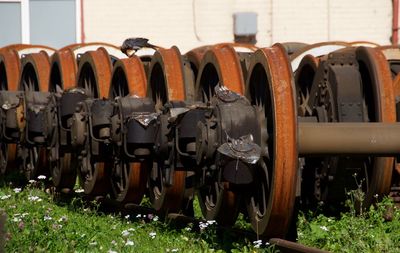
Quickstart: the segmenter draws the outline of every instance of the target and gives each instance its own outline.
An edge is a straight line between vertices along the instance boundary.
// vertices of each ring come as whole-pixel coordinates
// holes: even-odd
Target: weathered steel
[[[271,238],[269,241],[270,244],[275,245],[275,249],[279,250],[279,252],[284,253],[328,253],[328,251],[306,246],[301,244],[277,238]]]
[[[313,123],[299,122],[298,135],[298,150],[300,155],[359,155],[390,156],[394,156],[400,154],[400,124],[392,123],[352,123],[348,122],[344,123]]]
[[[116,148],[119,156],[117,161],[113,167],[111,174],[111,186],[113,191],[112,198],[119,203],[127,203],[140,204],[146,190],[149,167],[146,161],[141,163],[137,161],[133,161],[129,156],[124,156],[125,151],[127,150],[126,135],[130,132],[128,127],[129,122],[125,119],[131,115],[127,115],[131,108],[125,108],[122,106],[119,111],[120,115],[118,118],[122,125],[118,128],[122,135],[119,141],[119,147]],[[136,96],[141,98],[145,97],[147,88],[147,81],[143,65],[140,59],[134,55],[127,59],[120,59],[115,63],[112,76],[109,98],[129,96]],[[142,132],[136,134],[143,134],[143,130]],[[125,113],[121,111],[126,110]]]
[[[255,182],[246,201],[249,214],[253,229],[258,234],[269,237],[277,236],[284,237],[288,231],[293,212],[296,189],[298,152],[297,147],[297,129],[294,84],[293,77],[286,53],[282,46],[278,44],[272,47],[258,50],[253,56],[246,87],[246,95],[252,103],[260,108],[260,115],[265,115],[259,122],[262,132],[261,147],[268,150],[269,157],[264,158],[267,170],[260,170],[260,175],[256,176],[260,180]]]

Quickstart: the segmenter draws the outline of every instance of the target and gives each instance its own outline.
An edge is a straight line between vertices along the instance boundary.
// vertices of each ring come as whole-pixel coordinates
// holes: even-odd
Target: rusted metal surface
[[[244,81],[239,59],[235,51],[231,46],[225,45],[214,47],[208,50],[203,57],[196,82],[196,94],[195,99],[198,100],[203,101],[211,96],[214,91],[214,87],[218,84],[224,85],[229,89],[240,94],[244,94]]]
[[[80,59],[78,71],[78,81],[77,86],[82,88],[89,89],[93,97],[104,98],[108,97],[110,85],[112,67],[110,57],[106,50],[104,48],[100,48],[95,51],[89,51],[82,55]]]
[[[73,44],[55,52],[50,48],[40,46],[16,45],[0,49],[0,72],[1,90],[23,90],[22,97],[26,103],[33,101],[41,114],[46,96],[58,102],[48,107],[59,106],[51,115],[53,120],[49,126],[55,126],[61,134],[51,144],[41,141],[33,142],[23,135],[1,147],[2,165],[6,154],[11,162],[18,153],[25,154],[17,165],[35,164],[36,168],[45,168],[48,161],[52,161],[53,183],[58,191],[72,190],[78,170],[86,195],[97,198],[111,195],[113,205],[121,206],[139,204],[146,191],[146,185],[150,186],[150,198],[156,211],[164,214],[172,212],[189,214],[194,193],[199,192],[200,204],[205,219],[216,219],[220,225],[233,225],[239,210],[247,209],[254,231],[262,237],[285,237],[293,224],[292,219],[296,194],[306,200],[310,192],[299,190],[300,184],[325,185],[336,198],[347,188],[351,189],[350,179],[342,169],[355,165],[366,170],[364,177],[368,180],[365,206],[374,201],[373,196],[386,194],[390,188],[394,156],[400,152],[396,139],[400,133],[396,121],[395,105],[400,96],[399,55],[396,47],[374,49],[375,44],[364,42],[328,42],[311,45],[286,44],[287,52],[281,44],[259,50],[251,45],[223,43],[193,49],[183,56],[175,46],[169,49],[158,48],[149,54],[141,52],[126,59],[116,46],[103,43]],[[18,129],[25,131],[31,127],[25,120],[26,109],[23,102],[16,110]],[[21,141],[22,152],[15,147],[16,141]],[[35,177],[37,170],[28,172],[28,177]],[[4,101],[5,112],[11,106]],[[324,190],[320,187],[320,192],[310,191],[316,196]],[[8,93],[1,98],[10,98],[12,94]],[[36,134],[41,138],[47,137],[40,133]],[[141,142],[136,138],[140,131]],[[355,47],[361,44],[369,47]],[[337,205],[328,201],[328,205]]]
[[[286,253],[328,253],[328,251],[306,246],[301,244],[277,238],[273,238],[269,240],[269,244],[275,245],[275,249],[279,250],[279,252]]]
[[[331,52],[351,46],[350,44],[345,42],[338,41],[336,42],[325,42],[313,44],[306,46],[300,50],[290,56],[291,66],[293,71],[296,72],[297,69],[303,57],[309,54],[315,57],[324,56],[322,55],[327,55]]]
[[[360,61],[364,63],[374,86],[372,89],[373,90],[375,105],[376,121],[381,122],[392,123],[396,122],[396,114],[395,101],[389,66],[384,56],[380,50],[371,48],[359,47],[356,52],[358,61]],[[388,194],[390,189],[393,165],[394,160],[393,157],[382,157],[380,158],[375,158],[373,170],[369,189],[367,193],[365,202],[368,204],[373,202],[375,194],[381,195]]]
[[[77,76],[77,72],[78,68],[75,56],[69,48],[64,50],[60,50],[54,53],[51,59],[51,65],[49,85],[49,91],[56,92],[56,84],[62,89],[66,90],[72,88],[76,86]]]
[[[30,54],[27,55],[21,59],[21,67],[22,71],[21,78],[19,86],[19,90],[24,90],[28,87],[30,90],[41,91],[48,91],[50,68],[50,62],[49,57],[47,53],[42,51],[42,52]]]
[[[137,162],[121,161],[124,163],[121,166],[122,173],[114,166],[111,176],[111,185],[114,193],[112,197],[119,203],[127,203],[140,204],[146,190],[149,167],[145,162]],[[129,95],[133,96],[146,97],[147,81],[143,65],[140,59],[136,56],[133,56],[127,59],[120,59],[115,63],[113,71],[109,98],[121,97]]]
[[[376,156],[389,156],[398,154],[400,151],[400,144],[398,140],[400,137],[400,125],[392,123],[373,123],[369,124],[361,123],[314,123],[300,122],[298,131],[299,155],[348,155],[373,154]]]
[[[186,100],[185,88],[183,68],[181,56],[179,51],[175,46],[170,49],[158,49],[152,58],[149,70],[147,94],[148,97],[152,98],[156,105],[156,110],[159,110],[161,105],[171,100]],[[165,185],[162,172],[158,166],[153,166],[152,170],[158,170],[158,175],[156,181],[150,181],[150,196],[153,206],[157,211],[164,212],[168,211],[172,212],[181,210],[186,203],[185,195],[186,185],[186,171],[173,171],[173,184],[169,186]],[[161,182],[157,183],[155,182],[161,179]]]
[[[294,83],[286,53],[281,45],[275,45],[271,48],[260,49],[253,56],[246,87],[246,95],[252,103],[259,106],[267,119],[268,124],[264,121],[260,121],[267,129],[269,137],[267,146],[269,151],[270,159],[267,163],[270,171],[269,174],[270,188],[269,193],[266,193],[267,201],[267,205],[262,215],[256,213],[256,209],[251,208],[251,199],[247,199],[248,205],[248,209],[252,224],[253,229],[259,234],[269,237],[284,237],[288,230],[292,216],[293,209],[296,190],[297,166],[297,130]],[[261,185],[255,185],[255,189],[263,186]],[[265,180],[269,178],[264,174]]]

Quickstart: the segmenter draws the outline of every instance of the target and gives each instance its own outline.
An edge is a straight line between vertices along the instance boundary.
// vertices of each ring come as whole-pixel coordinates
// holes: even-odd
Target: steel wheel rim
[[[169,49],[158,49],[154,55],[151,62],[148,81],[147,94],[148,97],[152,98],[156,105],[156,109],[158,109],[169,100],[185,100],[185,86],[181,55],[177,47],[173,47]],[[173,185],[166,187],[162,178],[165,176],[162,169],[155,162],[151,169],[149,180],[150,193],[150,197],[153,206],[157,211],[166,212],[176,212],[181,210],[186,203],[185,195],[186,185],[186,171],[175,171],[173,177]],[[152,176],[156,175],[158,178],[155,180]]]
[[[112,70],[110,57],[104,48],[100,48],[95,51],[88,51],[81,57],[78,70],[78,77],[77,86],[85,89],[89,97],[98,98],[103,98],[108,97],[110,88],[111,74],[111,70]],[[104,162],[98,162],[92,161],[92,158],[90,154],[89,140],[86,140],[85,149],[88,151],[83,159],[78,172],[81,180],[81,185],[84,189],[85,194],[94,196],[98,196],[107,194],[110,187],[108,175],[111,165]]]
[[[374,102],[375,120],[379,122],[387,122],[391,123],[396,121],[396,115],[394,93],[389,66],[382,52],[378,49],[363,47],[359,47],[356,51],[356,56],[360,66],[360,71],[362,62],[370,74],[369,79],[372,80],[371,86]],[[379,157],[374,159],[373,164],[372,173],[368,190],[364,202],[364,206],[368,206],[376,201],[375,195],[381,196],[387,194],[390,190],[392,173],[394,161],[394,157]]]
[[[244,84],[243,75],[238,56],[234,49],[228,45],[221,45],[210,48],[205,54],[201,63],[197,80],[196,81],[196,94],[197,100],[208,101],[214,93],[214,88],[217,84],[222,82],[227,88],[240,94],[244,94]],[[239,195],[229,189],[229,184],[225,182],[219,184],[216,180],[198,190],[198,197],[202,213],[205,218],[211,220],[215,220],[222,225],[233,225],[237,219],[239,204]],[[230,213],[223,213],[223,210],[230,210]]]
[[[121,161],[112,168],[111,185],[113,192],[113,198],[117,201],[123,203],[132,203],[139,204],[144,196],[145,192],[148,175],[147,174],[148,169],[145,163],[130,163]],[[109,97],[110,98],[114,98],[119,96],[136,95],[140,97],[144,97],[146,93],[147,83],[145,72],[140,58],[133,56],[128,59],[124,59],[118,60],[114,66]]]
[[[267,169],[270,174],[270,191],[266,194],[261,194],[261,198],[268,197],[267,202],[262,198],[260,202],[264,206],[266,202],[267,204],[263,211],[257,210],[254,196],[249,195],[246,201],[249,214],[253,229],[259,234],[268,237],[284,237],[288,230],[294,207],[296,189],[297,171],[297,130],[294,83],[290,66],[285,51],[282,46],[278,44],[270,48],[266,48],[259,50],[254,54],[250,68],[247,84],[246,96],[251,100],[253,104],[257,104],[257,96],[261,95],[257,91],[261,88],[264,93],[264,102],[270,101],[270,113],[266,113],[266,116],[272,115],[272,119],[267,119],[268,131],[273,131],[273,140],[268,142],[271,168]],[[262,76],[257,80],[255,71],[261,71]],[[266,188],[261,184],[261,189]],[[263,87],[257,87],[257,85],[263,85]],[[264,109],[268,105],[264,103]],[[255,186],[256,191],[260,188]]]

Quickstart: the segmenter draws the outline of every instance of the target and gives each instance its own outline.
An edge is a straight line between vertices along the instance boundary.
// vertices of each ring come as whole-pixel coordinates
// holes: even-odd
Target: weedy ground
[[[256,252],[275,252],[274,248],[266,246],[265,242],[259,241],[254,242],[245,238],[234,238],[229,231],[217,232],[215,221],[203,222],[181,226],[174,225],[153,214],[127,214],[103,212],[98,204],[94,201],[88,203],[79,195],[82,190],[76,189],[77,193],[75,197],[66,201],[59,198],[45,190],[45,179],[39,179],[31,182],[23,188],[14,185],[8,182],[0,186],[0,212],[7,215],[5,242],[5,252],[142,252]],[[199,216],[199,208],[196,202],[196,212]]]
[[[218,232],[214,221],[177,226],[153,214],[127,214],[103,212],[98,203],[94,201],[87,203],[80,194],[81,190],[76,189],[76,196],[67,200],[61,199],[56,195],[45,190],[45,179],[38,179],[23,187],[4,181],[0,184],[0,212],[7,215],[5,241],[5,248],[6,252],[160,252],[279,252],[264,241],[254,241],[247,238],[237,238],[228,231]],[[360,193],[352,192],[348,202],[349,210],[338,217],[328,217],[311,213],[299,215],[298,229],[299,243],[335,252],[400,252],[400,212],[389,199],[385,199],[375,206],[364,212],[360,213],[355,211],[354,196]],[[248,224],[242,216],[235,226],[241,228],[249,228]],[[199,218],[200,214],[198,203],[195,203],[195,213]]]

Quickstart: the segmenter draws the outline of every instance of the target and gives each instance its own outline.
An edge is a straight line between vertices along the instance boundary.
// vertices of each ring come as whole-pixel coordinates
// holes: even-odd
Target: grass
[[[165,222],[155,215],[141,215],[135,214],[127,215],[104,213],[99,209],[99,205],[95,202],[88,204],[78,196],[69,201],[58,201],[53,195],[44,191],[44,182],[39,180],[28,185],[22,189],[12,185],[0,187],[0,212],[6,213],[7,217],[6,230],[6,252],[152,252],[223,252],[227,251],[236,252],[272,252],[273,248],[265,248],[259,249],[253,246],[253,242],[243,238],[237,241],[227,233],[220,235],[216,233],[215,224],[207,223],[202,223],[202,229],[199,229],[199,224],[190,224],[185,227],[175,227],[171,224]]]
[[[172,224],[154,215],[126,214],[103,212],[98,203],[94,202],[88,203],[79,195],[67,201],[61,201],[52,194],[44,190],[44,181],[40,180],[29,184],[22,189],[10,184],[0,187],[0,212],[6,213],[7,217],[6,230],[6,252],[152,252],[277,252],[273,247],[266,247],[264,243],[258,249],[258,243],[245,238],[235,238],[227,231],[220,233],[212,222],[199,224],[189,224],[183,227]],[[298,228],[299,242],[306,245],[334,252],[400,252],[400,238],[397,233],[400,229],[400,212],[390,199],[386,198],[376,205],[362,212],[357,212],[354,198],[362,198],[363,193],[357,190],[350,193],[348,203],[349,211],[343,213],[338,217],[328,217],[310,212],[299,216]],[[241,217],[235,227],[248,228],[248,223]],[[200,214],[198,203],[195,203],[195,213],[198,218]]]
[[[400,210],[396,207],[391,199],[386,198],[376,205],[366,210],[357,211],[354,199],[361,197],[361,201],[363,194],[360,190],[356,190],[349,193],[350,199],[346,202],[349,208],[348,212],[343,213],[338,217],[327,217],[323,215],[316,215],[312,213],[300,215],[298,225],[298,239],[300,243],[333,252],[400,252],[400,237],[398,234],[400,230]]]

